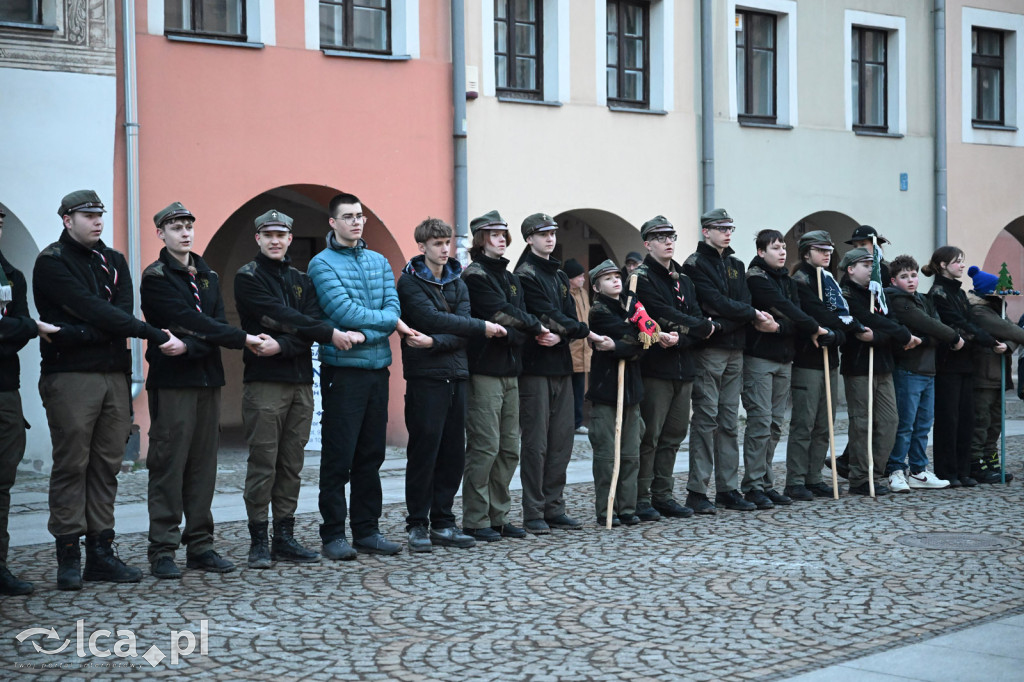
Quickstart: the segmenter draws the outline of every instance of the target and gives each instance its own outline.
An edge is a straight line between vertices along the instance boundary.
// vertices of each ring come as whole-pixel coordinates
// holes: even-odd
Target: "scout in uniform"
[[[58,241],[44,248],[36,260],[33,273],[33,291],[40,320],[41,375],[39,388],[50,428],[53,452],[49,497],[50,516],[48,530],[55,536],[58,564],[57,585],[60,590],[81,590],[82,580],[139,582],[142,571],[125,565],[114,553],[114,506],[119,472],[131,426],[130,385],[131,355],[125,340],[130,337],[146,338],[157,354],[173,353],[181,342],[168,332],[133,317],[133,287],[124,256],[101,241],[104,207],[95,191],[81,190],[65,195],[58,211],[65,227]],[[79,537],[86,535],[86,569],[81,573]]]
[[[10,490],[15,481],[17,468],[23,457],[26,445],[26,422],[23,416],[20,394],[20,366],[18,353],[38,332],[36,322],[29,315],[27,304],[27,285],[24,275],[9,263],[0,251],[0,595],[21,595],[31,593],[34,588],[32,583],[19,579],[8,570],[7,559],[10,539],[7,528],[10,505]],[[0,237],[6,213],[0,208]]]
[[[294,538],[294,525],[305,446],[309,437],[313,413],[313,374],[311,344],[318,341],[345,350],[364,339],[360,332],[342,332],[322,320],[313,284],[305,274],[289,265],[288,248],[292,240],[292,218],[273,209],[255,219],[255,236],[259,251],[255,259],[238,270],[234,283],[234,294],[242,328],[249,334],[267,336],[258,354],[248,349],[243,352],[244,367],[242,413],[249,453],[244,493],[251,541],[247,564],[253,568],[269,568],[272,560],[306,563],[320,561],[320,555],[300,545]],[[273,545],[268,544],[268,505],[273,509]]]
[[[521,282],[508,268],[508,260],[503,257],[510,238],[507,224],[496,210],[472,220],[470,226],[473,236],[470,254],[473,261],[461,274],[469,293],[471,316],[501,324],[507,331],[505,336],[469,338],[467,349],[470,375],[467,390],[467,405],[465,470],[462,485],[463,531],[478,541],[495,541],[503,538],[524,538],[527,532],[509,521],[511,502],[509,487],[519,461],[519,376],[522,370],[522,346],[528,339],[549,332],[538,319],[525,310]]]
[[[694,345],[709,337],[716,329],[711,319],[703,316],[692,281],[673,258],[677,234],[672,223],[660,215],[642,224],[641,233],[648,254],[637,269],[637,297],[660,328],[659,342],[640,357],[641,371],[644,381],[644,392],[640,407],[644,427],[639,453],[637,516],[643,521],[657,521],[661,516],[685,518],[693,515],[693,510],[677,502],[674,496],[674,470],[677,453],[689,427],[691,398],[696,369]]]
[[[193,250],[195,217],[179,202],[174,202],[153,216],[158,237],[165,243],[157,260],[144,270],[140,289],[141,307],[148,321],[170,330],[180,337],[166,356],[150,342],[146,356],[150,366],[146,384],[151,422],[148,457],[149,560],[152,574],[159,579],[178,579],[181,574],[173,559],[179,545],[187,546],[187,567],[218,573],[233,571],[235,566],[213,550],[214,524],[211,508],[216,482],[219,435],[220,389],[225,383],[219,347],[260,349],[263,339],[227,324],[218,276]],[[184,532],[179,528],[184,514]]]

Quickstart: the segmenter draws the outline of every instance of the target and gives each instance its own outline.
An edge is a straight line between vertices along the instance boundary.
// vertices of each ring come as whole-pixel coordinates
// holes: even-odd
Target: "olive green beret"
[[[644,223],[641,228],[641,236],[644,241],[647,241],[650,234],[662,232],[673,232],[676,228],[663,216],[659,215]]]
[[[105,209],[97,193],[92,190],[78,190],[65,195],[62,200],[57,214],[61,217],[74,212],[97,213],[104,213]]]
[[[799,240],[798,245],[798,249],[801,253],[807,251],[810,247],[815,246],[823,248],[828,247],[828,250],[833,250],[835,246],[830,234],[824,230],[816,230],[804,234]]]
[[[502,217],[497,210],[493,210],[478,217],[474,218],[470,224],[471,234],[475,235],[479,230],[486,229],[494,229],[492,230],[502,229],[507,230],[508,224]]]
[[[725,209],[719,208],[715,208],[704,213],[701,217],[701,228],[724,226],[735,226],[734,222]]]
[[[256,232],[275,227],[280,231],[286,231],[290,232],[293,224],[293,219],[285,214],[273,209],[255,218],[255,225]]]
[[[194,215],[184,207],[181,202],[174,202],[157,213],[154,217],[155,224],[159,229],[166,221],[184,217],[195,220]]]
[[[522,237],[526,238],[537,232],[554,230],[558,228],[557,222],[549,215],[542,213],[535,213],[525,218],[521,226]]]
[[[846,253],[840,262],[839,266],[841,270],[844,270],[855,263],[866,260],[872,260],[872,254],[867,249],[861,248],[854,248]]]
[[[599,277],[612,272],[621,274],[619,267],[610,259],[607,259],[589,271],[589,276],[592,283],[596,282]]]

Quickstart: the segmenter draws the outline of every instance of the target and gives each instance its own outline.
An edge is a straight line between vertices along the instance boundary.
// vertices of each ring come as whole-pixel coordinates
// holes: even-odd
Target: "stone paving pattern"
[[[0,679],[38,677],[69,679],[144,679],[212,675],[219,679],[336,680],[709,680],[780,679],[1024,611],[1024,531],[1021,527],[1023,438],[1010,438],[1009,470],[1018,478],[1011,485],[921,492],[872,500],[850,496],[749,513],[721,511],[715,516],[667,521],[607,531],[593,523],[592,485],[575,485],[566,490],[569,513],[589,521],[584,530],[479,545],[469,550],[437,548],[430,555],[360,556],[358,560],[256,570],[243,567],[249,540],[244,522],[218,524],[218,549],[239,565],[239,571],[221,576],[183,569],[182,581],[158,581],[147,574],[137,586],[90,583],[79,593],[56,592],[53,544],[13,548],[9,560],[22,576],[37,583],[33,596],[0,599]],[[86,636],[98,628],[133,630],[140,655],[154,643],[166,654],[171,630],[200,630],[200,620],[209,620],[209,652],[153,667],[140,658],[114,660],[134,667],[112,671],[106,660],[74,655],[76,620],[82,619]],[[994,551],[941,551],[910,548],[895,541],[902,534],[940,531],[991,534],[1014,540],[1013,547]],[[73,643],[63,654],[48,657],[14,636],[28,627],[52,627]],[[145,534],[120,535],[119,553],[129,564],[145,568]],[[393,539],[404,539],[404,505],[386,505],[381,528]],[[298,518],[299,539],[318,548],[316,513]],[[145,473],[124,475],[119,499],[145,493]],[[227,456],[218,488],[244,472],[244,459],[232,466]],[[677,477],[677,492],[685,489],[685,475]],[[514,492],[514,514],[522,509]]]

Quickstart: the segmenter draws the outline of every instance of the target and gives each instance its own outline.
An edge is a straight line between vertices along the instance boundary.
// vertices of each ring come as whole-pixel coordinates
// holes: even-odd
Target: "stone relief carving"
[[[112,76],[116,75],[116,63],[114,27],[114,8],[112,0],[43,0],[55,4],[54,10],[56,30],[34,29],[0,26],[0,67],[73,72]]]

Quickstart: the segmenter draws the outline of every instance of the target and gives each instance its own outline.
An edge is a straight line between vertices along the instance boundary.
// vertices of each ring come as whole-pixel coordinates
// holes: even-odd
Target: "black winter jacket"
[[[769,267],[762,257],[756,256],[752,259],[746,274],[752,304],[756,309],[770,312],[780,327],[776,333],[759,332],[752,326],[747,327],[745,354],[782,363],[792,362],[795,356],[795,343],[797,338],[808,339],[818,330],[819,324],[800,308],[799,297],[795,284],[784,267],[776,269]]]
[[[183,266],[163,248],[157,260],[143,271],[140,294],[143,313],[151,324],[170,331],[186,344],[187,352],[179,356],[165,356],[153,341],[148,344],[146,355],[149,366],[146,389],[221,387],[225,381],[219,346],[241,350],[245,346],[246,334],[243,330],[227,324],[218,276],[197,254],[190,254],[190,267]],[[201,313],[197,308],[190,280],[190,270],[194,274],[200,298]]]
[[[818,274],[815,267],[803,260],[793,271],[792,279],[796,287],[801,308],[806,313],[822,327],[832,331],[836,336],[836,342],[828,348],[830,369],[837,369],[840,364],[839,348],[854,334],[863,331],[863,326],[852,317],[849,322],[843,322],[836,306],[820,298],[818,292]],[[795,349],[794,366],[807,369],[824,370],[824,360],[821,348],[815,345],[810,337],[795,339]],[[824,278],[822,284],[822,291],[824,296]]]
[[[974,372],[973,356],[977,348],[988,349],[998,344],[995,338],[976,324],[971,315],[971,306],[959,280],[953,279],[936,274],[933,285],[927,296],[933,303],[943,324],[953,328],[965,341],[965,346],[959,351],[953,351],[948,348],[938,348],[936,360],[936,373],[970,374]]]
[[[577,320],[574,302],[569,293],[569,283],[567,275],[560,268],[560,262],[554,259],[544,259],[537,256],[531,251],[526,251],[515,271],[523,286],[525,306],[528,312],[535,316],[552,332],[561,336],[561,342],[551,347],[540,346],[535,339],[526,340],[523,350],[523,374],[541,376],[568,376],[574,373],[569,340],[588,338],[590,330],[586,322]]]
[[[643,347],[638,338],[638,328],[628,319],[635,314],[636,302],[632,303],[628,311],[625,307],[627,296],[624,292],[618,300],[599,293],[592,304],[589,319],[590,327],[596,333],[610,337],[615,343],[615,349],[611,351],[594,350],[591,360],[590,384],[585,398],[597,404],[617,405],[618,370],[619,360],[625,360],[623,404],[628,406],[639,404],[643,398],[643,383],[639,360]]]
[[[493,259],[481,254],[463,272],[461,276],[468,290],[473,317],[502,325],[508,332],[507,336],[490,338],[477,336],[469,338],[467,349],[470,373],[502,377],[516,377],[522,373],[522,347],[526,340],[539,335],[543,325],[537,318],[526,311],[522,286],[517,276],[507,270],[509,261],[504,258]]]
[[[289,265],[289,258],[278,262],[259,253],[255,259],[238,270],[234,282],[234,295],[242,329],[251,335],[268,334],[278,342],[282,352],[270,357],[260,357],[245,347],[243,354],[244,368],[243,383],[258,381],[297,384],[312,384],[313,378],[311,346],[313,342],[331,344],[334,327],[323,319],[313,284],[307,275]]]
[[[43,249],[36,260],[33,272],[33,293],[40,319],[60,327],[60,331],[50,336],[52,343],[40,340],[42,374],[62,372],[131,372],[131,355],[125,339],[132,337],[143,338],[158,346],[170,339],[161,329],[133,316],[134,303],[132,282],[127,264],[122,254],[108,247],[100,240],[91,249],[74,240],[65,228],[58,241]]]
[[[462,266],[456,259],[449,259],[445,265],[440,282],[435,278],[426,263],[422,254],[407,263],[397,283],[397,292],[401,307],[401,319],[412,328],[433,338],[433,345],[428,348],[414,348],[402,343],[403,376],[407,379],[467,379],[469,374],[466,346],[468,337],[485,336],[485,321],[472,318],[468,289],[461,278]]]
[[[636,295],[648,314],[664,331],[679,333],[678,345],[667,348],[655,344],[641,356],[641,376],[667,380],[692,381],[696,375],[696,365],[691,346],[703,341],[713,329],[713,323],[702,313],[693,283],[676,262],[671,261],[669,269],[664,267],[649,254],[635,272],[637,279]]]
[[[911,333],[907,328],[884,316],[876,306],[875,310],[870,310],[870,292],[868,288],[861,286],[844,276],[841,282],[843,293],[849,304],[852,315],[865,326],[872,330],[873,339],[870,344],[861,341],[851,334],[842,349],[841,374],[845,376],[867,376],[870,356],[869,347],[874,347],[874,373],[876,377],[892,373],[894,368],[893,347],[903,347],[911,340]]]
[[[697,250],[686,259],[682,269],[693,281],[704,315],[710,317],[721,327],[704,342],[705,347],[735,350],[743,350],[746,342],[745,327],[756,319],[756,310],[750,303],[750,293],[746,282],[744,264],[733,255],[734,251],[727,247],[722,254],[704,241],[698,243]]]
[[[28,342],[37,335],[37,327],[35,322],[29,315],[27,304],[27,285],[24,275],[6,260],[0,252],[0,268],[11,290],[11,301],[0,310],[0,391],[14,391],[20,389],[20,365],[18,353]]]
[[[935,376],[936,350],[941,347],[950,348],[960,340],[958,332],[942,323],[931,300],[918,292],[910,293],[896,287],[887,287],[885,291],[890,317],[907,328],[915,335],[922,339],[922,343],[911,350],[893,349],[896,367],[911,372],[928,376]]]

